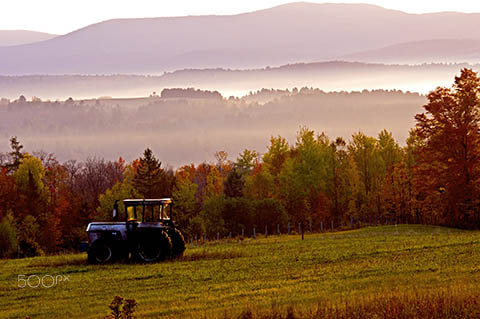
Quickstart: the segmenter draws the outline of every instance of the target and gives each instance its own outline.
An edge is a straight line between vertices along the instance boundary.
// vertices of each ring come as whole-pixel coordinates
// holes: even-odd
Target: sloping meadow
[[[332,312],[331,318],[347,318],[350,311],[372,311],[387,306],[401,313],[398,307],[409,304],[406,313],[414,311],[411,301],[419,307],[425,304],[444,306],[439,311],[452,303],[470,313],[480,277],[480,233],[436,227],[412,225],[395,225],[349,231],[306,235],[303,241],[299,235],[288,235],[215,241],[191,243],[182,259],[155,264],[133,264],[87,265],[86,254],[49,256],[0,261],[0,313],[2,318],[52,318],[98,318],[109,314],[108,306],[115,295],[137,300],[137,314],[141,317],[190,318],[235,317],[282,318],[290,309],[297,317],[314,318],[315,313],[324,315]]]

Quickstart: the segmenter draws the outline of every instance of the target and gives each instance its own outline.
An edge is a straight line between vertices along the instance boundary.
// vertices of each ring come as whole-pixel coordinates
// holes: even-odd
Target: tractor
[[[88,242],[88,259],[89,263],[103,264],[121,260],[132,260],[148,263],[162,261],[168,258],[174,258],[182,255],[185,249],[185,242],[182,234],[178,229],[172,217],[172,203],[170,197],[161,199],[126,199],[122,201],[125,213],[125,222],[117,222],[119,211],[118,200],[114,202],[113,213],[114,222],[92,222],[87,226]]]

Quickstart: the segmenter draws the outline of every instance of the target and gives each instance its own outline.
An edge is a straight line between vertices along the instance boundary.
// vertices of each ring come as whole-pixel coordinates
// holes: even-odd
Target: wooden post
[[[323,221],[320,222],[321,226],[321,232],[325,231],[324,230]]]
[[[253,238],[256,239],[256,230],[254,226],[253,231]]]
[[[331,229],[333,232],[334,228],[334,223],[332,219],[331,224]]]
[[[350,221],[350,225],[352,229],[353,227],[353,217],[351,217]]]
[[[288,235],[290,235],[291,231],[290,223],[288,223],[288,233],[287,231]]]
[[[233,233],[229,232],[229,237],[230,241],[232,238],[232,234]]]
[[[244,237],[244,228],[242,228],[241,236]]]
[[[300,226],[302,226],[300,222],[298,225],[299,229],[298,227],[299,231],[299,234],[303,233],[302,232],[302,227]]]
[[[217,241],[219,241],[219,236],[220,236],[219,232],[217,232]]]
[[[206,243],[206,232],[203,236],[203,242]]]
[[[281,225],[277,224],[277,234],[280,235],[280,226]]]
[[[267,239],[268,235],[268,227],[266,224],[265,229],[265,236]]]
[[[300,222],[300,227],[302,236],[302,240],[304,240],[304,231],[301,223]]]
[[[309,224],[309,232],[312,233],[312,221],[310,221]]]

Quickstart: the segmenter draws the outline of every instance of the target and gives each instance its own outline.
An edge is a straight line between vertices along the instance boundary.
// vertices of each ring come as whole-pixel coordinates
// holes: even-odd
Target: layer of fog
[[[39,150],[55,154],[61,161],[72,159],[82,160],[92,155],[116,160],[120,156],[129,161],[140,156],[146,147],[151,147],[162,161],[176,167],[193,162],[213,161],[215,151],[226,150],[233,159],[245,148],[254,149],[262,153],[266,151],[270,137],[280,135],[286,137],[290,143],[294,143],[296,133],[302,125],[320,132],[325,132],[332,138],[342,136],[348,140],[353,133],[361,131],[374,137],[384,128],[392,132],[395,138],[403,145],[410,129],[414,126],[414,115],[422,110],[426,98],[422,95],[392,91],[326,93],[320,90],[304,89],[299,92],[271,91],[252,95],[243,99],[164,99],[157,97],[121,100],[101,100],[54,102],[31,102],[22,100],[0,104],[0,152],[8,151],[8,138],[16,135],[28,151]],[[261,105],[255,101],[267,102]]]

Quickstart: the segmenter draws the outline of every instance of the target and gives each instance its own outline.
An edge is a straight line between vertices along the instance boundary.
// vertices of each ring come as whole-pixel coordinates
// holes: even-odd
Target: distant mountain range
[[[57,36],[57,35],[39,32],[23,30],[0,30],[0,47],[7,46],[12,46],[26,44],[48,40],[53,38]]]
[[[300,62],[324,61],[346,57],[350,59],[361,58],[367,61],[376,61],[380,59],[396,62],[407,60],[423,62],[469,58],[474,60],[480,55],[475,40],[447,40],[452,39],[476,39],[480,28],[480,14],[453,13],[410,14],[367,4],[317,4],[301,2],[288,4],[254,12],[227,16],[199,16],[133,19],[115,19],[88,26],[79,30],[41,42],[0,48],[0,71],[5,75],[44,74],[107,74],[130,73],[152,74],[186,68],[205,68],[212,67],[235,68],[254,68]]]

